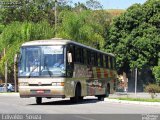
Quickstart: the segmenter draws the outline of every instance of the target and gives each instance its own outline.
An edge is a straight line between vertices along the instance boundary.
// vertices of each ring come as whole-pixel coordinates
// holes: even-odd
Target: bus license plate
[[[37,93],[39,94],[43,94],[45,92],[42,90],[38,90]]]

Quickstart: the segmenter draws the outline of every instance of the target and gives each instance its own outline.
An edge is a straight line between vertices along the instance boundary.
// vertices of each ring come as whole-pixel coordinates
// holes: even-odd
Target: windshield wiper
[[[35,69],[38,68],[38,64],[37,66],[33,67],[31,71],[28,76],[29,79],[31,77],[31,73],[34,72]]]
[[[44,64],[44,68],[45,66],[50,77],[52,76],[51,72],[48,67],[45,61]],[[46,59],[45,57],[44,59]]]
[[[52,76],[51,72],[47,66],[45,66],[50,77],[52,77]]]

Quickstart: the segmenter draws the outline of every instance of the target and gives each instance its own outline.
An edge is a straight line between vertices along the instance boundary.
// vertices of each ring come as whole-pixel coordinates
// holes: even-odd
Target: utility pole
[[[5,62],[5,90],[7,93],[7,83],[8,79],[7,81],[8,76],[7,72],[8,70],[7,59]],[[6,48],[4,48],[4,57],[6,54]]]
[[[135,69],[135,97],[137,94],[137,66]]]
[[[6,59],[5,66],[5,91],[7,92],[8,91],[7,87],[8,75],[7,73],[8,69],[7,61]]]
[[[17,54],[15,54],[14,59],[14,84],[15,92],[17,92]]]
[[[7,73],[8,69],[6,68],[8,68],[7,61],[6,59],[5,66],[5,90],[7,93],[7,83],[8,79],[6,78],[8,78],[8,74]]]

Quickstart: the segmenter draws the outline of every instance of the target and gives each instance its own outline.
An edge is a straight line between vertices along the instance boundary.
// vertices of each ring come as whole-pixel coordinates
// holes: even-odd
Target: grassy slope
[[[126,11],[127,10],[119,9],[108,9],[104,11],[109,12],[107,13],[112,14],[110,15],[114,17],[118,16]]]

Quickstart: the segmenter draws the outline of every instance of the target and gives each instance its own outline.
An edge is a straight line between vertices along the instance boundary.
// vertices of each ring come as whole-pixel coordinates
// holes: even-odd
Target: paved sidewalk
[[[131,101],[123,100],[113,99],[105,98],[105,100],[104,101],[112,103],[116,103],[129,104],[135,104],[148,105],[155,105],[158,106],[156,105],[160,106],[160,102],[150,102],[136,101]]]
[[[148,93],[140,92],[139,94],[139,92],[135,94],[136,93],[132,93],[128,92],[129,93],[125,92],[117,92],[113,94],[110,94],[109,98],[115,98],[124,97],[137,98],[151,98],[151,95]],[[155,97],[160,99],[160,93],[157,93],[156,95],[157,96]]]
[[[10,92],[8,93],[0,93],[0,96],[19,96],[19,93]]]
[[[120,103],[131,104],[135,104],[150,105],[156,105],[160,106],[160,102],[150,102],[136,101],[131,101],[123,100],[113,99],[116,98],[124,97],[137,98],[151,98],[151,95],[148,93],[135,93],[137,94],[133,93],[121,92],[117,92],[114,94],[110,94],[109,98],[105,98],[105,101],[109,102]],[[160,93],[156,94],[156,98],[159,98],[160,100],[160,94],[158,94]]]

